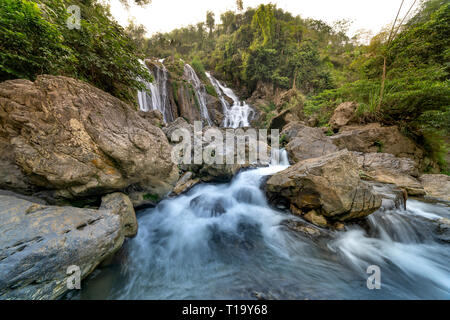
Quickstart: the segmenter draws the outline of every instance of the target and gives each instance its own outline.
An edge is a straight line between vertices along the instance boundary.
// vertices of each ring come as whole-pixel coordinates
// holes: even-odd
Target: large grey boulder
[[[133,237],[137,235],[138,229],[138,224],[134,208],[132,203],[129,197],[122,193],[115,193],[104,196],[102,199],[100,210],[108,210],[115,213],[119,215],[121,219],[121,227],[123,231],[125,237]]]
[[[49,206],[36,203],[10,196],[0,195],[0,299],[55,299],[67,292],[68,266],[79,266],[82,279],[93,271],[98,265],[117,251],[122,245],[124,238],[120,215],[116,211],[110,210],[99,210]]]
[[[151,120],[120,100],[84,82],[65,77],[44,75],[38,77],[34,83],[25,79],[6,81],[0,84],[0,188],[14,190],[24,193],[34,193],[39,191],[50,199],[66,199],[70,200],[102,195],[128,188],[139,189],[162,196],[170,192],[178,177],[178,169],[171,161],[169,144],[161,129],[153,125]]]

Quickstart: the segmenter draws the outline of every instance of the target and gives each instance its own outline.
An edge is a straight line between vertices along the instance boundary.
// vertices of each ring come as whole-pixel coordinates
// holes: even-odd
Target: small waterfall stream
[[[152,75],[154,79],[154,83],[148,82],[144,82],[147,88],[151,92],[150,96],[146,91],[138,91],[138,103],[141,110],[147,112],[151,110],[158,110],[162,113],[165,123],[173,121],[173,117],[170,106],[170,102],[168,94],[167,86],[168,80],[168,72],[163,64],[162,65],[163,61],[159,60],[163,67],[155,66],[156,72],[154,72],[149,68],[147,67],[149,71]],[[142,62],[144,65],[146,64]]]
[[[193,86],[195,91],[196,97],[199,104],[201,114],[202,118],[207,121],[208,125],[212,126],[214,124],[210,118],[209,113],[207,108],[206,97],[206,91],[205,87],[200,80],[197,75],[195,71],[189,64],[185,64],[184,69],[184,75]]]
[[[280,164],[241,172],[228,184],[201,184],[181,196],[164,200],[157,207],[138,213],[139,232],[136,238],[129,240],[117,255],[113,264],[106,269],[98,270],[82,285],[83,289],[72,299],[253,299],[257,296],[271,299],[450,299],[450,226],[439,228],[436,220],[450,218],[449,203],[427,203],[410,199],[406,210],[381,210],[371,215],[365,226],[349,225],[346,232],[321,230],[322,236],[316,238],[288,229],[286,222],[303,220],[270,207],[260,186],[264,178],[288,167],[287,156],[283,151]],[[368,290],[366,283],[369,275],[365,272],[370,264],[381,267],[381,290]]]
[[[223,85],[208,72],[205,72],[208,78],[215,89],[217,93],[222,105],[225,118],[224,121],[223,126],[226,127],[236,128],[241,127],[246,127],[250,126],[249,120],[250,121],[254,111],[247,103],[241,102],[232,89],[228,88]],[[225,98],[224,95],[228,97],[233,101],[232,107]]]

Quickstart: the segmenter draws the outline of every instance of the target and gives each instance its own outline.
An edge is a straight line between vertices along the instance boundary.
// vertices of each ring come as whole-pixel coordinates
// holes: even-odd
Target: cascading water
[[[167,88],[168,76],[168,72],[163,64],[162,65],[163,61],[159,60],[163,67],[155,66],[156,72],[154,72],[149,68],[147,67],[149,71],[152,75],[154,79],[153,83],[145,81],[146,88],[151,92],[151,96],[145,91],[138,91],[138,101],[140,110],[147,112],[150,110],[158,110],[162,113],[165,123],[173,121],[173,117],[170,106],[170,101],[168,95]],[[142,63],[146,66],[144,62]]]
[[[193,86],[194,88],[196,97],[199,104],[201,114],[202,118],[207,121],[208,125],[212,126],[213,122],[211,121],[207,107],[206,98],[206,90],[204,86],[198,77],[195,71],[189,64],[185,64],[184,69],[184,75]]]
[[[223,125],[225,127],[237,128],[240,127],[246,127],[251,126],[249,122],[254,111],[247,103],[241,102],[232,89],[228,88],[223,85],[208,72],[205,72],[208,78],[215,89],[222,104],[225,117]],[[225,98],[224,95],[228,96],[233,102],[232,107]]]
[[[450,299],[450,226],[444,224],[439,228],[434,220],[450,218],[449,204],[429,203],[410,200],[406,210],[379,211],[370,216],[365,226],[351,225],[346,232],[322,231],[322,236],[315,239],[286,227],[286,221],[303,221],[292,215],[271,209],[260,187],[264,178],[286,168],[288,164],[286,153],[282,152],[281,164],[241,172],[229,184],[203,184],[197,186],[184,195],[162,201],[157,207],[139,213],[139,232],[136,238],[129,240],[117,256],[114,264],[93,274],[82,286],[82,292],[71,298],[92,299],[251,299],[257,296],[272,299],[421,299]],[[381,290],[367,289],[367,268],[370,264],[381,267]]]

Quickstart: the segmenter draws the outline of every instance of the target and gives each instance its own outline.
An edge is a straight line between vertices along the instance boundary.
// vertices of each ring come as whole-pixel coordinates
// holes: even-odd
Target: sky
[[[385,26],[392,23],[402,0],[266,0],[244,0],[244,7],[255,7],[262,3],[275,3],[278,7],[290,12],[295,15],[299,14],[303,18],[321,19],[331,24],[336,20],[349,19],[353,21],[348,33],[351,38],[359,29],[369,30],[375,35]],[[157,32],[168,32],[177,28],[204,21],[208,10],[214,11],[216,18],[216,23],[220,21],[220,14],[228,10],[236,10],[236,0],[152,0],[151,4],[141,7],[132,4],[128,10],[117,0],[110,0],[112,14],[121,25],[126,26],[131,16],[137,23],[145,26],[149,36]],[[402,17],[415,0],[405,0]]]

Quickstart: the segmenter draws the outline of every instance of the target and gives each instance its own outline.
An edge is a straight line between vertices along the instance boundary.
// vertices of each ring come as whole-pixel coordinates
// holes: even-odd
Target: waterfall
[[[152,93],[150,94],[145,91],[138,91],[138,101],[140,110],[147,112],[150,110],[158,110],[162,113],[165,123],[173,121],[173,116],[171,110],[167,87],[168,79],[168,72],[163,63],[160,59],[161,66],[163,67],[155,66],[155,72],[148,68],[144,62],[141,63],[146,66],[154,78],[154,82],[152,83],[144,81],[146,88]]]
[[[195,71],[189,64],[185,64],[184,69],[184,75],[188,80],[194,87],[196,97],[199,104],[201,114],[202,118],[207,121],[208,125],[212,126],[213,122],[211,121],[207,107],[206,98],[206,90],[203,84],[202,84]]]
[[[254,111],[247,103],[240,101],[232,89],[228,88],[223,85],[208,72],[206,74],[215,89],[222,104],[225,118],[224,121],[223,126],[226,127],[236,128],[241,127],[246,127],[250,126],[250,117],[254,115]],[[228,97],[233,101],[232,107],[225,98],[224,95]]]

